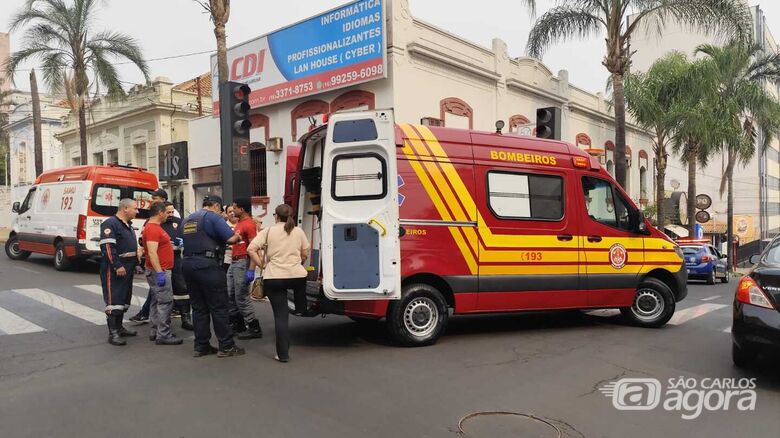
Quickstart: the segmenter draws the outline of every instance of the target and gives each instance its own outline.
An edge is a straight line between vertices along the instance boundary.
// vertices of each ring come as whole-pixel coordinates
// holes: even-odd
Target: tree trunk
[[[726,250],[728,261],[728,269],[731,271],[736,264],[736,258],[737,254],[733,252],[734,244],[733,246],[734,235],[733,231],[734,227],[733,220],[734,212],[734,201],[733,178],[733,169],[727,176],[727,222],[726,226],[727,230],[727,243]],[[732,159],[733,151],[729,146],[728,151],[728,157],[730,163]]]
[[[618,184],[625,188],[627,175],[626,174],[625,112],[625,103],[623,75],[618,73],[613,73],[612,78],[614,107],[615,121],[615,169],[615,178]]]
[[[85,103],[82,98],[79,104],[79,121],[80,149],[80,160],[82,165],[88,165],[87,146],[86,116]]]
[[[692,150],[689,154],[688,159],[688,193],[687,206],[688,228],[690,238],[695,238],[695,213],[696,199],[695,201],[696,193],[696,178],[697,156],[696,151]]]
[[[43,163],[41,114],[40,101],[38,90],[37,79],[34,68],[32,69],[30,75],[30,81],[32,105],[33,126],[34,136],[34,152],[35,174],[37,178],[43,171]]]
[[[217,55],[218,65],[219,85],[229,80],[229,74],[227,58],[225,23],[215,22],[214,32],[217,43]]]
[[[665,147],[659,146],[656,156],[656,201],[657,227],[662,230],[665,223],[665,210],[664,206],[665,192],[665,175],[667,164],[666,160]]]

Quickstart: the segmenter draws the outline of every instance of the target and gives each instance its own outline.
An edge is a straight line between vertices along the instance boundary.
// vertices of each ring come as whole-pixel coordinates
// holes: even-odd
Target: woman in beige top
[[[301,315],[307,313],[306,286],[307,269],[302,264],[309,256],[309,243],[303,231],[297,227],[289,205],[283,204],[275,208],[275,224],[259,233],[248,246],[248,253],[256,265],[263,269],[263,288],[271,303],[274,316],[277,355],[274,359],[286,363],[289,359],[289,333],[287,291],[291,289],[294,291],[296,314]]]

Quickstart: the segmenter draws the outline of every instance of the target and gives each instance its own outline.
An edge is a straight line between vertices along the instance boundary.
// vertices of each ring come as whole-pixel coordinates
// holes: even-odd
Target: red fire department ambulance
[[[142,169],[128,166],[109,165],[105,166],[80,166],[52,170],[42,173],[31,187],[24,201],[13,205],[14,218],[11,232],[5,246],[6,255],[13,260],[25,259],[33,253],[54,255],[54,267],[58,270],[68,270],[74,262],[99,255],[100,225],[106,218],[115,214],[120,200],[124,198],[135,199],[140,214],[132,224],[138,230],[148,216],[152,193],[159,185],[155,175]]]
[[[355,319],[386,319],[390,334],[400,345],[430,345],[444,332],[449,315],[565,309],[617,308],[635,325],[658,328],[672,317],[677,302],[685,298],[687,274],[679,247],[651,225],[595,158],[566,143],[507,134],[411,125],[395,125],[392,111],[333,113],[326,124],[303,136],[292,192],[299,223],[312,242],[309,293],[310,305],[320,313],[344,314]]]

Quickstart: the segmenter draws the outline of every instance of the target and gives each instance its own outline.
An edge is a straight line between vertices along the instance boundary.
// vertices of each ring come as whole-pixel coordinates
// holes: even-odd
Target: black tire
[[[732,341],[732,358],[733,362],[736,366],[740,368],[744,368],[748,367],[754,363],[758,355],[759,351],[754,347],[746,345],[741,347],[736,343]]]
[[[657,328],[666,324],[671,318],[675,312],[676,302],[674,295],[669,287],[661,281],[655,278],[646,278],[637,289],[632,307],[620,309],[622,314],[632,325],[649,328]]]
[[[57,271],[66,271],[71,269],[73,265],[72,261],[67,255],[65,251],[65,245],[61,242],[57,242],[55,246],[54,262],[54,266]]]
[[[721,283],[725,284],[729,283],[730,277],[730,273],[728,269],[726,269],[724,275],[721,279]]]
[[[31,252],[19,249],[19,244],[18,237],[14,234],[9,237],[5,244],[5,252],[8,258],[12,260],[24,260],[28,258],[31,254]]]
[[[387,313],[387,326],[391,338],[401,346],[414,347],[430,345],[434,344],[445,330],[449,316],[447,303],[442,294],[435,288],[426,284],[412,284],[404,287],[401,299],[390,303]]]
[[[706,284],[710,285],[714,285],[716,280],[716,272],[715,274],[716,268],[713,267],[706,280]]]

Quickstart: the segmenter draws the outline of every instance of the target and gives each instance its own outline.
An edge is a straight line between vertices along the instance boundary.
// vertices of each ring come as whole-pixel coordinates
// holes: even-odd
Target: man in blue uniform
[[[181,232],[182,230],[182,219],[177,216],[173,203],[166,201],[165,203],[167,219],[162,225],[163,230],[170,236],[174,251],[174,266],[172,274],[172,283],[174,298],[174,307],[179,310],[181,321],[181,328],[187,330],[193,331],[191,315],[190,297],[188,291],[182,268],[182,259],[183,241]]]
[[[184,248],[182,265],[191,300],[195,338],[194,347],[194,356],[199,357],[216,353],[218,357],[227,357],[245,354],[243,349],[235,345],[228,315],[228,302],[226,276],[221,267],[223,261],[225,244],[234,244],[240,240],[240,236],[233,233],[220,214],[223,202],[219,196],[207,196],[203,202],[203,209],[190,215],[183,223],[183,242]],[[219,344],[218,350],[210,345],[211,332],[209,327],[212,322]]]
[[[136,332],[127,330],[122,326],[123,316],[130,305],[132,294],[133,275],[138,261],[138,242],[131,222],[136,216],[138,212],[135,200],[125,198],[120,201],[116,215],[109,218],[102,223],[100,229],[101,234],[99,243],[101,250],[100,274],[109,331],[108,342],[113,345],[126,345],[124,337],[136,336]]]

